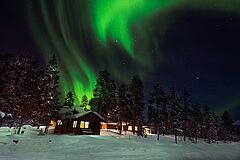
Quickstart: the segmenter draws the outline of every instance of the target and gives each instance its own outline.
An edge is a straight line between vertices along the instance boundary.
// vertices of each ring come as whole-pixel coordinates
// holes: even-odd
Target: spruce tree
[[[59,99],[60,92],[59,89],[60,72],[58,68],[58,65],[57,60],[55,55],[54,54],[50,60],[49,60],[46,71],[48,82],[48,100],[50,104],[49,104],[51,109],[49,110],[51,110],[58,106],[60,102]]]
[[[233,128],[233,121],[228,111],[226,110],[225,110],[222,115],[221,122],[221,135],[222,139],[226,142],[228,140],[230,140],[230,135],[232,134]]]
[[[59,97],[60,93],[59,88],[60,72],[58,68],[57,58],[54,54],[49,60],[46,68],[44,72],[43,82],[42,82],[45,86],[44,85],[42,92],[43,90],[44,100],[45,100],[44,107],[45,111],[43,113],[43,122],[41,122],[46,124],[46,129],[45,131],[46,133],[49,125],[50,119],[54,118],[55,119],[57,117],[56,112],[55,110],[57,109],[60,102]]]
[[[132,112],[130,106],[131,108],[131,97],[128,86],[126,85],[121,85],[118,90],[118,102],[117,113],[119,116],[119,121],[120,125],[119,129],[121,135],[122,131],[122,124],[124,120],[126,123],[126,127],[127,125],[127,124],[130,118],[131,118]]]
[[[189,134],[190,138],[193,138],[195,139],[195,142],[196,144],[197,142],[198,137],[200,137],[202,124],[202,115],[200,105],[199,106],[198,102],[192,102],[190,108],[191,106],[190,110],[189,119]],[[193,139],[192,140],[194,141]]]
[[[138,128],[137,132],[139,136],[141,133],[143,121],[144,101],[143,87],[143,83],[140,78],[139,76],[133,76],[133,77],[130,84],[130,88],[132,103],[132,113],[133,113],[131,121],[132,122],[133,130],[134,135],[135,133],[135,126],[139,127]]]
[[[168,99],[167,101],[167,96],[162,87],[158,84],[156,84],[153,88],[153,90],[150,94],[149,107],[149,122],[153,124],[158,136],[157,135],[157,140],[159,140],[159,135],[160,133],[164,134],[167,127],[168,117],[167,107]]]
[[[19,128],[18,133],[20,133],[21,126],[23,122],[27,120],[31,122],[33,118],[34,120],[34,113],[37,107],[37,98],[35,97],[38,97],[36,90],[37,90],[37,82],[36,80],[39,74],[39,67],[37,61],[35,61],[32,57],[28,56],[20,56],[18,57],[13,57],[9,58],[6,64],[5,69],[6,69],[2,75],[3,79],[2,79],[5,84],[4,90],[2,95],[4,98],[0,101],[3,102],[3,103],[5,110],[7,113],[11,113],[14,117],[19,117]]]
[[[93,92],[93,97],[90,101],[89,103],[93,109],[94,108],[95,108],[97,112],[107,118],[107,119],[113,117],[114,115],[114,111],[116,107],[116,86],[114,82],[110,77],[110,75],[105,69],[104,71],[100,71],[99,74],[95,88]]]
[[[171,126],[172,132],[175,136],[175,142],[177,145],[177,136],[182,132],[183,128],[183,109],[182,100],[178,97],[177,97],[175,89],[173,89],[169,98],[171,99],[169,99],[170,109],[170,114]]]
[[[216,140],[217,136],[217,119],[214,113],[210,112],[209,109],[207,105],[204,105],[202,111],[202,137],[206,140],[207,140],[208,143],[211,143],[212,140]]]
[[[190,110],[189,112],[190,108],[189,110],[190,102],[190,97],[191,95],[189,91],[185,88],[184,89],[183,97],[183,101],[184,111],[183,109],[184,123],[183,131],[184,137],[184,141],[186,141],[186,137],[189,133],[188,134],[189,124],[189,116]]]
[[[64,105],[69,106],[71,109],[74,105],[74,100],[73,93],[70,91],[69,91],[66,96],[65,100]]]
[[[81,108],[82,106],[84,110],[87,110],[88,100],[87,96],[85,94],[82,98],[80,106]]]

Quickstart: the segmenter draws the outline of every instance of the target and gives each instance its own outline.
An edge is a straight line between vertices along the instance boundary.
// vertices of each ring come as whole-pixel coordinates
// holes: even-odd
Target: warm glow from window
[[[84,128],[84,121],[81,121],[80,124],[80,128]]]
[[[89,122],[85,122],[85,128],[89,128]]]
[[[136,127],[135,125],[135,131],[139,130],[138,129],[137,125]]]
[[[77,126],[77,121],[74,121],[73,124],[73,128],[76,128]]]
[[[132,131],[132,126],[128,126],[128,130],[131,131]]]
[[[87,121],[81,121],[80,124],[80,128],[89,128],[89,122]]]
[[[57,120],[57,125],[62,125],[62,121],[61,120]]]

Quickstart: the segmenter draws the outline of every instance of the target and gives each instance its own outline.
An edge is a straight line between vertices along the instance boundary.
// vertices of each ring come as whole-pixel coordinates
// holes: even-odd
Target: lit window
[[[132,131],[132,126],[128,126],[128,130],[131,131]]]
[[[76,128],[77,126],[77,121],[73,121],[73,128]]]
[[[89,122],[87,121],[81,121],[80,124],[80,128],[89,128]]]
[[[81,121],[80,124],[80,128],[84,128],[84,121]]]
[[[85,122],[85,128],[89,128],[89,122]]]
[[[135,125],[135,131],[139,130],[138,129],[137,125],[136,127]]]
[[[57,120],[57,125],[62,125],[62,121],[61,120]]]

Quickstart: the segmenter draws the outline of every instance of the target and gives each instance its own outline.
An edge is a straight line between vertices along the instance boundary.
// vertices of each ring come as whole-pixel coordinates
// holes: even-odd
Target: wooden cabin
[[[92,111],[85,111],[80,113],[74,114],[67,114],[60,117],[56,122],[55,130],[55,134],[73,134],[78,135],[87,134],[96,135],[100,135],[101,122],[105,121],[104,120],[104,118],[97,113]]]
[[[101,124],[101,129],[105,129],[116,130],[120,130],[120,123],[111,122],[107,123],[106,124],[105,122]],[[128,123],[128,124],[125,122],[123,122],[122,125],[122,131],[128,131],[132,132],[133,129],[132,126],[133,128],[132,124]],[[138,126],[135,126],[135,131],[136,131],[138,130]]]

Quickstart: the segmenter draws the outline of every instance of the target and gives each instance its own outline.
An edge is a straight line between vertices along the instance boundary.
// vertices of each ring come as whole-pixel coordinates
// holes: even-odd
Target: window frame
[[[72,127],[75,128],[77,128],[78,121],[76,120],[74,120],[73,123]]]
[[[80,125],[79,128],[84,129],[88,129],[89,127],[90,122],[88,121],[80,121]]]

